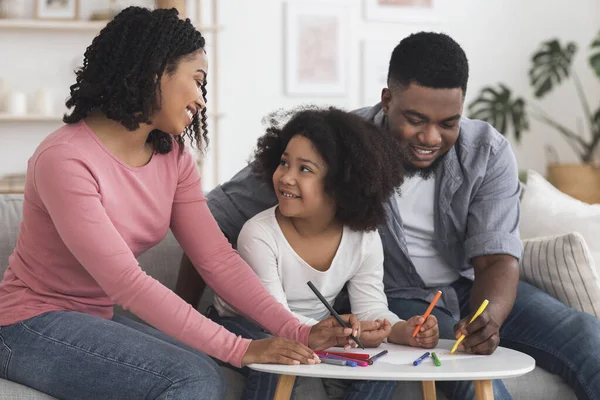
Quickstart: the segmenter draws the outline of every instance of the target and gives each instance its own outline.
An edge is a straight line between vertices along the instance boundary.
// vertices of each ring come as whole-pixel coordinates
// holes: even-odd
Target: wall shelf
[[[99,31],[106,25],[107,21],[94,21],[60,20],[27,19],[0,19],[0,30],[51,30],[74,31]]]
[[[2,113],[0,113],[0,122],[20,123],[23,122],[62,122],[62,116],[46,115],[33,114],[19,115],[13,115]],[[224,117],[224,113],[208,113],[208,119],[220,119]]]
[[[62,116],[45,115],[35,114],[17,115],[13,115],[2,113],[0,113],[0,122],[58,122],[62,121]]]
[[[34,30],[77,31],[98,32],[106,25],[108,21],[96,21],[74,20],[55,20],[33,19],[0,19],[0,30]],[[207,25],[209,26],[202,26],[198,28],[202,33],[209,32],[215,32],[219,30],[220,26]]]

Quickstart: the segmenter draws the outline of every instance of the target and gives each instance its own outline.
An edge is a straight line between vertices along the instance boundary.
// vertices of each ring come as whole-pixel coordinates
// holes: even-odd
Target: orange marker
[[[424,315],[423,314],[424,322],[422,323],[424,323],[428,316],[429,316],[435,305],[441,296],[442,292],[438,291],[435,296],[431,302]],[[413,339],[415,337],[421,328],[423,324],[422,324],[419,324],[415,329],[412,335]]]

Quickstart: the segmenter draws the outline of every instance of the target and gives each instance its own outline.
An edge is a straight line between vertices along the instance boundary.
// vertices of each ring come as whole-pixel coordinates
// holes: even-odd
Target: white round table
[[[536,362],[532,357],[517,351],[500,347],[490,356],[478,356],[457,352],[453,355],[448,354],[454,342],[450,340],[440,340],[438,346],[432,350],[423,349],[384,343],[377,349],[355,349],[354,352],[375,354],[384,349],[388,349],[388,354],[376,360],[372,365],[365,367],[350,367],[325,364],[292,366],[275,364],[251,364],[247,367],[258,371],[281,374],[274,399],[279,400],[289,400],[296,376],[323,378],[370,380],[422,381],[424,400],[436,399],[435,381],[447,381],[470,380],[474,381],[477,400],[493,400],[492,380],[511,378],[523,375],[533,370]],[[440,367],[435,366],[431,357],[427,358],[418,366],[413,366],[411,362],[427,351],[435,351],[442,363]],[[337,347],[331,351],[344,351]]]

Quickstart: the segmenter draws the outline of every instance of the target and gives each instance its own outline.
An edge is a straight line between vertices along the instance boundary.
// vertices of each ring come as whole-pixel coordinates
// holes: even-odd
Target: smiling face
[[[321,217],[328,218],[335,214],[335,204],[332,198],[325,193],[324,182],[328,169],[326,164],[309,139],[301,135],[296,135],[289,142],[281,158],[280,164],[273,175],[273,184],[279,203],[279,210],[281,214],[289,218],[306,218]]]
[[[464,98],[462,88],[444,89],[437,89],[420,86],[412,83],[407,87],[385,88],[382,93],[382,101],[384,112],[387,117],[388,129],[401,140],[406,162],[405,166],[408,173],[419,173],[425,178],[430,177],[442,158],[452,147],[458,139],[460,117],[462,113]]]
[[[202,87],[206,82],[208,67],[208,62],[205,51],[201,49],[182,59],[171,73],[165,72],[160,81],[161,97],[160,103],[161,107],[152,117],[154,127],[164,132],[175,135],[181,134],[188,125],[190,125],[195,115],[205,108],[205,100],[202,91]]]

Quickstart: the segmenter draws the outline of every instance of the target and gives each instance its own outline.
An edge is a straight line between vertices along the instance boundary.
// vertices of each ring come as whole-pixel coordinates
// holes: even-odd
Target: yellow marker
[[[482,302],[482,303],[479,308],[473,316],[469,322],[469,324],[473,322],[479,315],[481,315],[489,303],[487,299]],[[460,343],[465,339],[465,334],[461,335],[452,348],[450,354],[453,354],[456,350]]]

